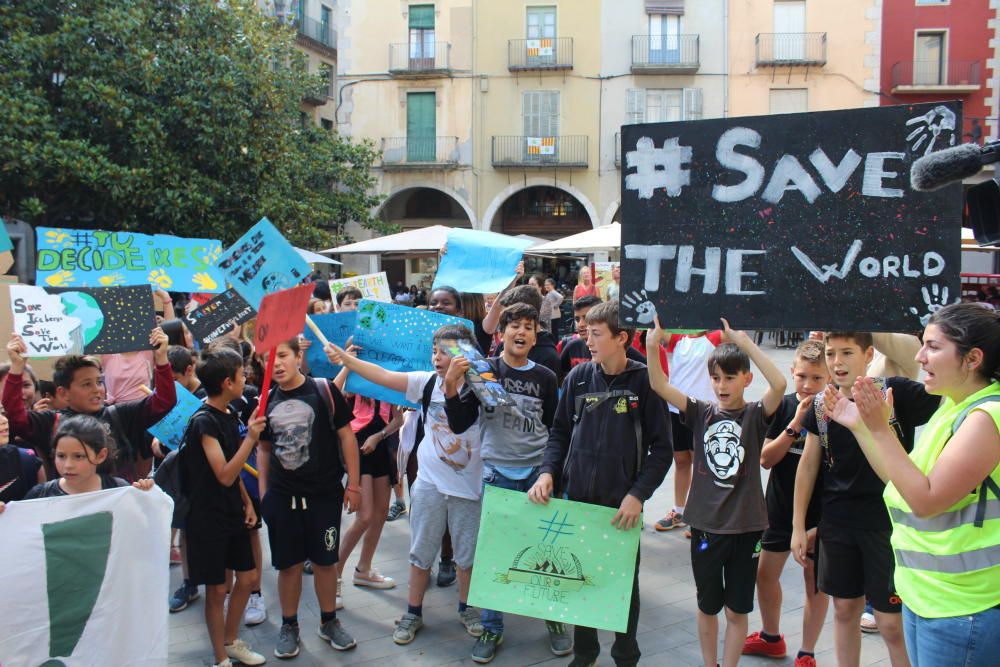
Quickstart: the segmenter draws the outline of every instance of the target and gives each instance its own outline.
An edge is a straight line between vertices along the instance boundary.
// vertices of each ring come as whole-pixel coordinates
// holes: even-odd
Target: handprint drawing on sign
[[[938,105],[925,114],[905,121],[907,126],[918,125],[905,137],[912,150],[916,153],[923,147],[923,155],[926,155],[939,148],[947,146],[954,146],[956,141],[956,116],[954,112],[942,105]],[[944,143],[939,146],[939,140]]]
[[[922,326],[926,326],[929,320],[933,314],[945,306],[949,304],[949,288],[946,286],[940,286],[937,284],[932,284],[930,290],[925,286],[921,288],[924,303],[927,313],[921,314],[919,308],[911,306],[909,309],[912,314],[918,316]],[[956,304],[960,299],[955,299]]]
[[[218,289],[218,283],[208,273],[201,272],[194,274],[192,280],[200,289],[206,291]]]
[[[640,324],[652,324],[656,313],[654,304],[650,301],[646,290],[640,290],[624,295],[621,300],[621,304],[627,308],[635,312],[634,316],[626,316],[625,322]]]

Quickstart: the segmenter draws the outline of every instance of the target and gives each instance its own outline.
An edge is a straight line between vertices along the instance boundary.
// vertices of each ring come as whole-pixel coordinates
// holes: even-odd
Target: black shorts
[[[394,455],[390,453],[389,442],[389,437],[378,444],[373,452],[367,455],[359,452],[360,456],[360,475],[369,475],[373,478],[385,477],[388,476],[390,486],[395,484],[398,480],[398,475],[394,460]]]
[[[338,562],[341,513],[343,504],[343,493],[323,496],[292,496],[270,489],[262,501],[261,510],[267,526],[273,568],[283,570],[308,560],[319,566],[329,566]]]
[[[259,530],[263,525],[263,519],[261,515],[261,504],[257,495],[248,494],[256,516],[257,517],[256,524],[252,528],[252,530]]]
[[[696,585],[699,610],[708,615],[717,615],[724,606],[736,613],[747,614],[753,611],[754,596],[762,533],[758,531],[738,534],[713,534],[693,528],[690,543],[692,568]]]
[[[890,541],[891,531],[854,529],[824,522],[818,530],[817,568],[819,590],[836,598],[851,599],[865,596],[876,610],[887,613],[901,613],[901,603],[893,585],[894,557]]]
[[[226,583],[226,570],[233,570],[239,572],[254,570],[256,565],[251,545],[250,534],[247,530],[235,532],[220,531],[213,526],[201,526],[188,520],[185,530],[185,538],[190,582],[195,585],[222,585]]]
[[[765,530],[761,539],[762,549],[769,552],[779,553],[790,552],[791,532],[780,528],[774,528],[770,527]]]
[[[693,433],[682,421],[679,414],[671,411],[670,416],[672,424],[673,452],[683,451],[693,451]]]

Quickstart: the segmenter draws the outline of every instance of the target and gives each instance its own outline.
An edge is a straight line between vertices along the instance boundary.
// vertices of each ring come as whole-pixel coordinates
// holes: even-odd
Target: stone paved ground
[[[461,626],[456,616],[457,588],[430,588],[424,601],[424,627],[410,646],[397,646],[391,639],[393,622],[406,609],[408,523],[403,519],[386,525],[376,558],[376,567],[398,582],[395,590],[375,591],[344,585],[345,609],[338,613],[343,625],[359,641],[355,650],[338,654],[315,635],[320,615],[311,586],[311,576],[306,578],[299,615],[303,638],[301,654],[288,664],[303,667],[314,665],[475,665],[469,656],[474,641]],[[641,540],[642,560],[640,579],[641,607],[638,637],[644,665],[702,665],[697,637],[695,588],[690,570],[689,543],[681,532],[655,533],[651,525],[672,505],[672,473],[646,506],[646,527]],[[507,615],[504,641],[493,666],[566,665],[570,658],[555,658],[548,650],[543,621]],[[170,616],[170,665],[200,666],[213,664],[203,617],[203,605],[200,599],[185,611]],[[784,660],[745,658],[740,664],[790,666],[801,635],[803,588],[801,570],[791,559],[782,578],[784,593],[782,629],[792,655]],[[276,571],[265,565],[263,590],[270,618],[262,625],[243,629],[242,636],[267,657],[270,664],[280,663],[272,654],[280,622],[276,586]],[[878,635],[863,637],[861,665],[889,665],[886,649]],[[820,666],[833,666],[832,609],[816,649]],[[765,347],[766,352],[786,372],[791,362],[791,351]],[[602,632],[602,665],[613,665],[609,652],[613,634]],[[765,386],[758,372],[748,396],[754,398],[762,396]],[[171,589],[176,588],[182,576],[176,566],[171,573]],[[759,614],[755,612],[750,617],[750,630],[759,629]],[[348,565],[356,563],[357,550]]]

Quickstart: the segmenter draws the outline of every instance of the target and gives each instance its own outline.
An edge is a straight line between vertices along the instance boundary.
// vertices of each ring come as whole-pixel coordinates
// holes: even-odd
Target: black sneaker
[[[493,633],[488,631],[484,631],[475,644],[471,654],[473,661],[477,663],[484,664],[491,662],[496,655],[497,649],[502,643],[503,639],[502,635]]]
[[[446,587],[455,583],[457,576],[455,563],[451,560],[442,560],[440,563],[436,582],[438,587]]]

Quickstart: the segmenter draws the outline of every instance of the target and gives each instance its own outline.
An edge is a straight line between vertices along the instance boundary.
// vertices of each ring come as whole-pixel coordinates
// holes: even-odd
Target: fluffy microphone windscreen
[[[978,144],[964,144],[959,146],[935,152],[916,160],[911,167],[911,185],[914,190],[921,191],[935,190],[976,174],[982,169],[981,155],[982,149]]]

